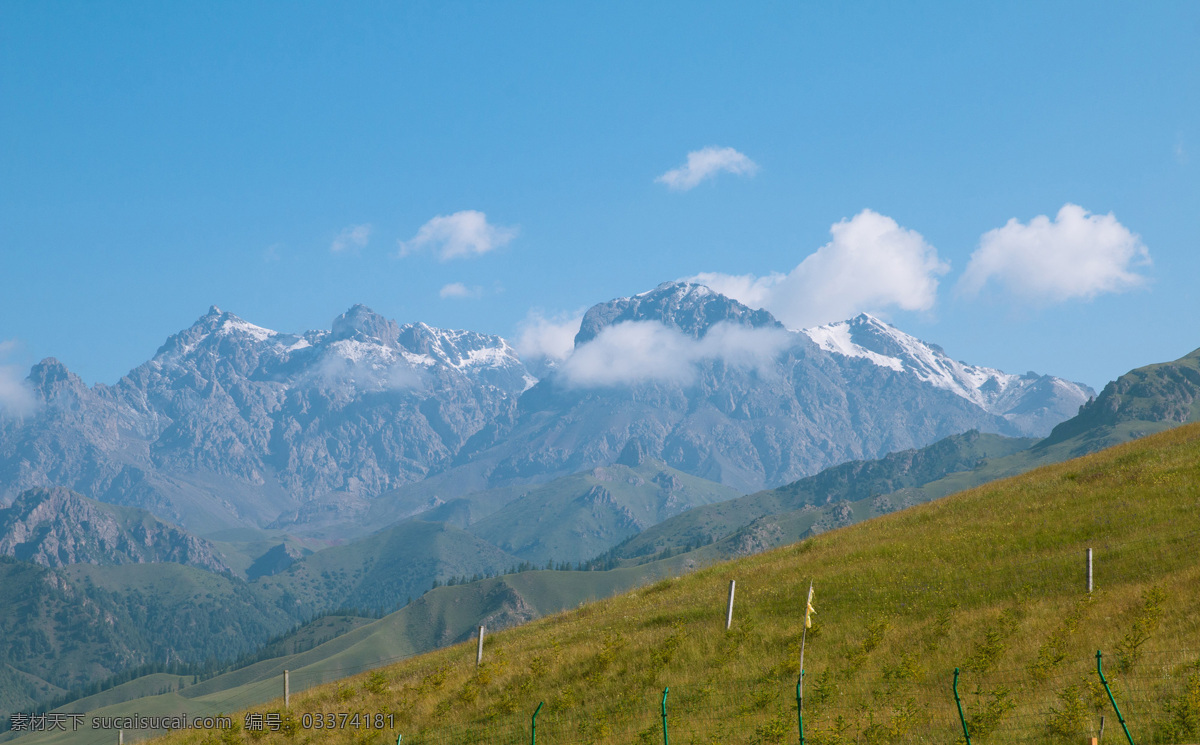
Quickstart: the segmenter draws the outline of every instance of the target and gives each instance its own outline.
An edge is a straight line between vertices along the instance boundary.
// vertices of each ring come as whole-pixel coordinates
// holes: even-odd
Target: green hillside
[[[817,614],[806,647],[806,734],[809,742],[954,742],[962,737],[949,684],[957,667],[966,715],[976,742],[1082,742],[1107,715],[1107,741],[1121,735],[1095,675],[1095,651],[1101,648],[1114,694],[1138,743],[1200,741],[1200,564],[1195,547],[1200,536],[1200,426],[1187,426],[1072,461],[1052,465],[756,556],[713,567],[490,636],[483,667],[475,667],[473,643],[452,647],[294,697],[290,708],[297,727],[302,713],[379,712],[393,716],[393,730],[303,730],[296,733],[177,733],[164,743],[246,742],[391,743],[402,733],[405,743],[526,742],[533,709],[544,700],[537,728],[540,742],[656,742],[662,737],[660,707],[666,685],[671,739],[677,742],[761,743],[794,741],[796,681],[804,594],[813,581]],[[729,580],[739,581],[733,629],[723,629]],[[1084,591],[1084,548],[1094,548],[1096,592]],[[278,701],[257,711],[280,711]]]
[[[705,545],[726,538],[762,518],[803,509],[812,518],[810,525],[818,522],[825,513],[819,508],[844,502],[856,502],[933,482],[953,473],[978,470],[992,459],[1001,458],[1029,448],[1036,440],[969,432],[952,436],[925,447],[891,454],[877,460],[846,463],[784,486],[689,510],[666,520],[632,537],[611,551],[608,556],[619,561],[652,558],[665,550],[678,551]],[[871,516],[868,508],[862,516]]]
[[[355,542],[322,550],[305,557],[280,574],[262,578],[252,584],[266,593],[285,594],[307,615],[342,607],[393,610],[430,589],[434,582],[443,583],[453,577],[498,574],[519,563],[519,559],[478,538],[450,525],[410,520],[372,534]]]
[[[147,665],[202,661],[212,658],[229,659],[253,649],[295,624],[297,618],[288,614],[269,597],[262,597],[240,580],[179,564],[167,563],[102,566],[81,564],[53,569],[0,556],[0,587],[4,588],[5,602],[0,605],[0,659],[9,663],[0,669],[0,690],[5,692],[7,711],[27,710],[38,703],[105,679],[118,672]]]
[[[529,488],[524,495],[468,528],[470,532],[523,559],[539,565],[548,561],[575,563],[589,559],[607,550],[624,539],[690,508],[729,500],[739,495],[735,489],[683,473],[651,458],[632,466],[616,464],[557,479],[543,486]]]
[[[1057,426],[1041,446],[1046,447],[1074,439],[1078,455],[1190,422],[1200,421],[1200,348],[1189,354],[1175,361],[1150,365],[1133,370],[1106,385],[1100,394],[1081,409],[1079,415]]]

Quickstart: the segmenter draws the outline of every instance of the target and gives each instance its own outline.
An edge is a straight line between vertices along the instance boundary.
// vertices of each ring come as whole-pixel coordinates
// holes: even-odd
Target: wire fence
[[[560,707],[549,701],[534,719],[532,711],[497,713],[483,723],[434,723],[411,732],[399,727],[404,743],[423,745],[470,743],[577,745],[619,743],[746,744],[799,742],[800,722],[794,682],[756,680],[667,687],[665,724],[659,692],[632,694],[590,713],[577,706]],[[963,713],[973,743],[1084,743],[1094,736],[1109,742],[1126,742],[1116,714],[1100,682],[1093,660],[1076,660],[1040,682],[1059,694],[1032,702],[1023,695],[1028,692],[1027,669],[998,670],[986,675],[964,675],[959,681]],[[803,719],[806,742],[815,745],[846,743],[960,743],[966,741],[953,694],[953,671],[943,670],[932,676],[944,695],[932,704],[919,706],[905,685],[868,689],[845,685],[825,699],[806,692]],[[1151,653],[1136,672],[1106,672],[1114,696],[1137,744],[1200,743],[1200,650],[1174,649]]]

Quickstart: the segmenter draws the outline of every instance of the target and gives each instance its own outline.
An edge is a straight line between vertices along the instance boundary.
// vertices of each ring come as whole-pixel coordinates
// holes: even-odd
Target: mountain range
[[[343,607],[364,616],[402,610],[434,587],[544,566],[616,571],[530,573],[495,596],[484,592],[461,608],[443,634],[412,629],[411,650],[456,639],[483,616],[513,623],[659,575],[765,547],[921,501],[925,496],[892,496],[1023,453],[1071,415],[1118,421],[1142,394],[1188,389],[1192,378],[1165,374],[1096,398],[1091,388],[1047,375],[1015,375],[964,363],[870,315],[800,331],[700,285],[678,282],[594,306],[585,314],[569,357],[531,366],[501,337],[389,321],[360,304],[334,319],[330,329],[291,334],[267,330],[214,307],[115,384],[88,386],[54,358],[35,364],[26,381],[39,403],[33,415],[0,414],[0,555],[7,585],[19,591],[0,619],[7,640],[0,650],[0,697],[12,707],[34,705],[147,666],[224,665],[306,620]]]
[[[234,528],[276,529],[322,536],[374,525],[379,505],[402,504],[415,492],[423,495],[409,513],[477,491],[534,483],[613,464],[631,440],[647,455],[673,468],[745,492],[790,482],[842,462],[915,447],[970,429],[1013,436],[1043,436],[1094,395],[1088,387],[1042,374],[1011,375],[954,361],[941,350],[868,315],[806,331],[789,331],[772,317],[699,285],[677,282],[592,307],[584,316],[572,355],[536,379],[506,340],[476,332],[435,329],[421,323],[399,325],[358,304],[334,320],[331,329],[289,334],[262,328],[214,307],[115,384],[88,386],[59,362],[49,358],[34,366],[27,380],[39,404],[35,414],[21,418],[0,413],[0,498],[5,504],[30,487],[64,486],[94,500],[144,509],[203,536]]]

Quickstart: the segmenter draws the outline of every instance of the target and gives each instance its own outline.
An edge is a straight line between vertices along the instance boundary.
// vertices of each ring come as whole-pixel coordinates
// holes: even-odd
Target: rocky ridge
[[[0,509],[0,554],[52,568],[73,564],[120,564],[173,562],[225,574],[232,573],[211,544],[171,525],[166,524],[144,511],[96,502],[63,488],[38,489],[24,491],[8,509]]]

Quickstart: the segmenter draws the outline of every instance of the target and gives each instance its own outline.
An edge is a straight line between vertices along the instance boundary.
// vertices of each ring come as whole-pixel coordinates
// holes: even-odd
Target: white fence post
[[[730,580],[727,611],[726,628],[727,632],[731,627],[734,606],[735,586],[735,580]]]

